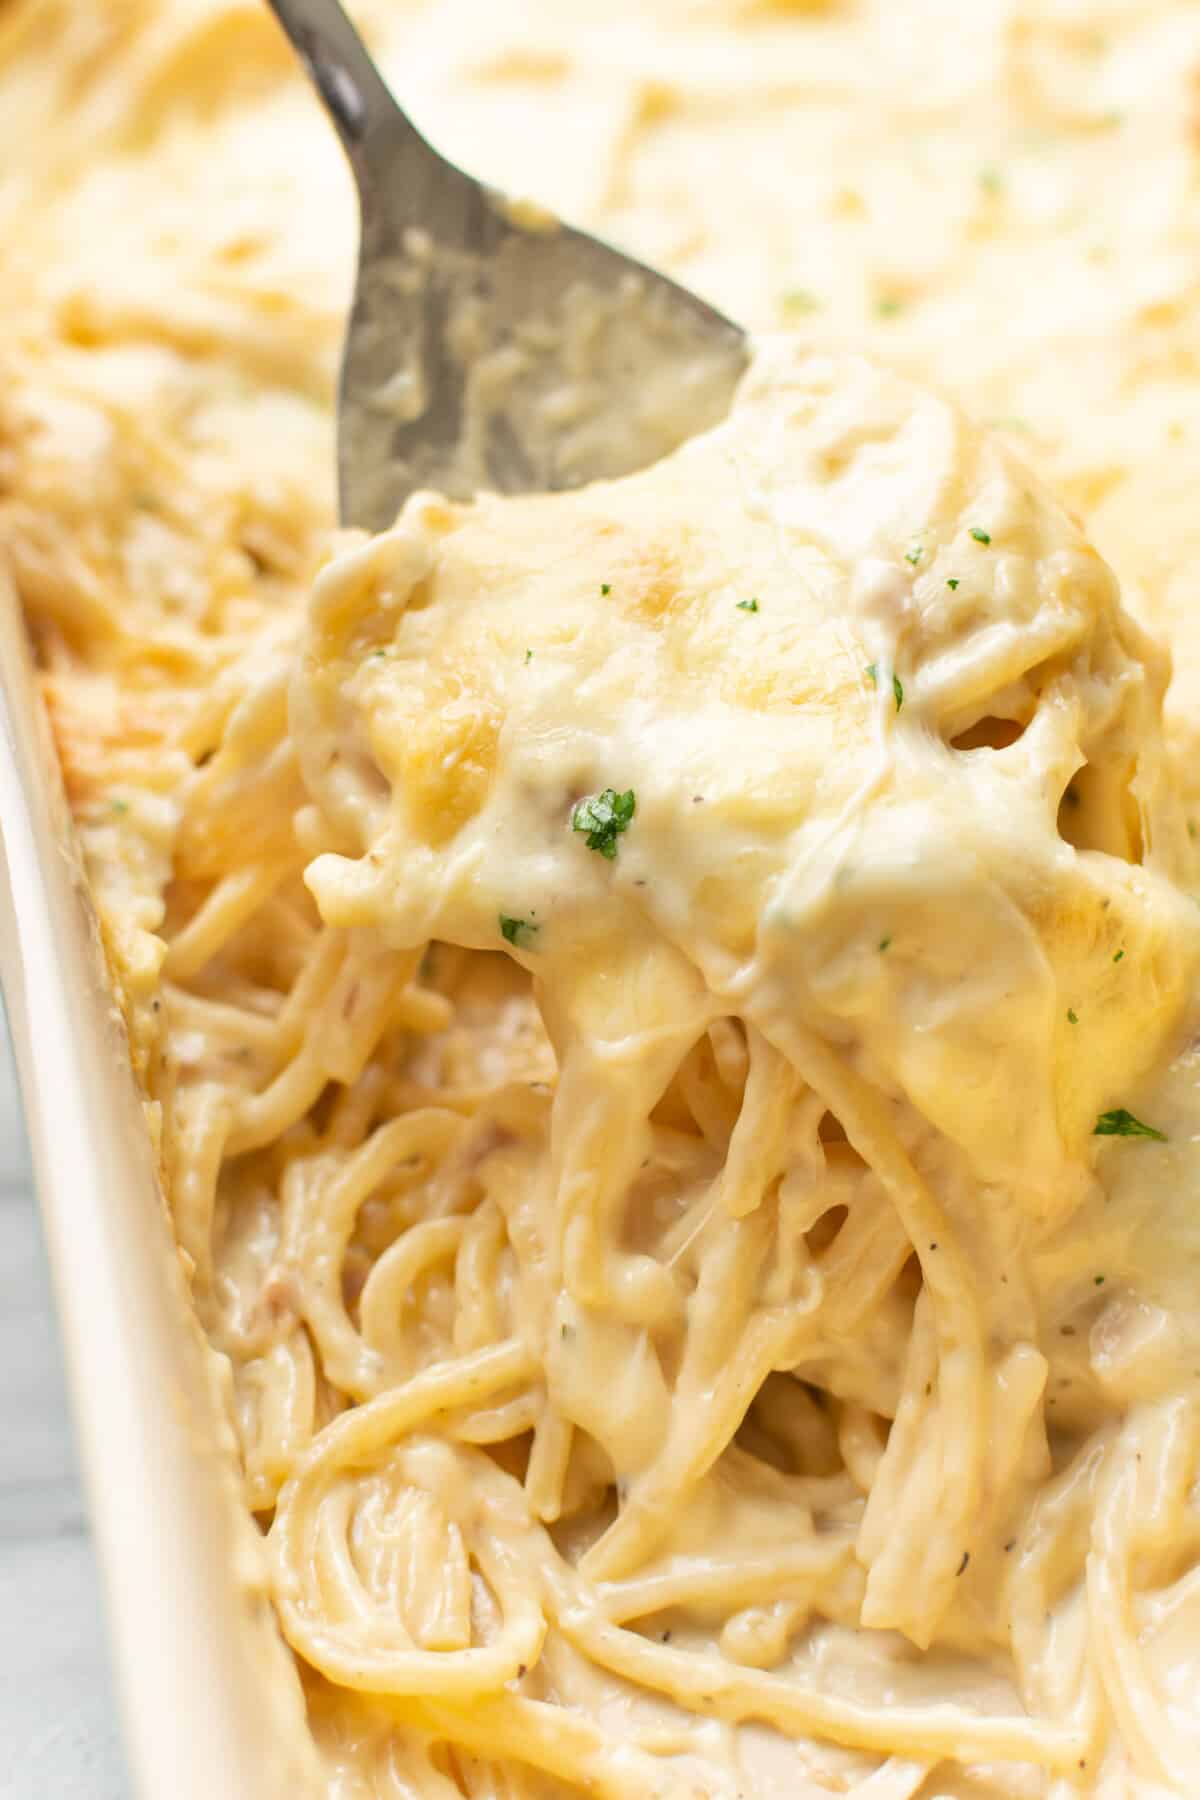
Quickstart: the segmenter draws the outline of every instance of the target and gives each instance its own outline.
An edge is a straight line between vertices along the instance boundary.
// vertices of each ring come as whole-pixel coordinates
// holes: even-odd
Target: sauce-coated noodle
[[[1194,91],[1200,24],[1189,5],[709,1],[366,4],[358,12],[433,136],[465,161],[622,239],[767,333],[729,424],[643,475],[589,493],[457,506],[420,495],[382,538],[331,537],[332,375],[352,260],[350,191],[334,145],[259,0],[11,0],[0,12],[0,217],[7,247],[0,360],[0,548],[17,576],[200,1320],[228,1375],[246,1480],[334,1800],[857,1796],[859,1800],[1151,1800],[1200,1788],[1200,1353],[1196,1051],[1195,599],[1200,569]],[[999,438],[847,341],[961,395]],[[1125,604],[1171,638],[1179,675],[1133,621],[1089,533],[1119,572]]]

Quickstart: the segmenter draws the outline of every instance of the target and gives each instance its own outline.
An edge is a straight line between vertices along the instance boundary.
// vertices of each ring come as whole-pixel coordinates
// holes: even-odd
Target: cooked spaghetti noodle
[[[1178,684],[1164,723],[1167,660],[1129,615],[1088,535],[1000,441],[906,378],[837,345],[840,327],[989,404],[1027,382],[1029,452],[1099,525],[1139,611],[1160,626],[1182,612],[1200,541],[1172,475],[1200,389],[1185,355],[1196,232],[1122,208],[1116,97],[1160,83],[1139,152],[1177,192],[1189,127],[1173,71],[1200,43],[1188,9],[981,5],[900,99],[893,9],[673,4],[650,28],[615,9],[545,8],[526,38],[482,7],[377,8],[375,21],[467,162],[526,109],[589,146],[549,194],[696,280],[760,327],[796,321],[804,234],[846,228],[834,261],[874,291],[828,295],[840,323],[764,341],[727,425],[639,476],[576,494],[455,506],[421,494],[382,538],[330,537],[330,374],[347,274],[348,199],[335,155],[258,4],[130,0],[101,9],[10,2],[0,13],[4,233],[13,250],[0,395],[0,539],[18,578],[198,1314],[223,1368],[282,1632],[296,1654],[331,1797],[858,1794],[865,1800],[1193,1793],[1200,1775],[1200,1330],[1196,1325],[1195,981],[1200,954]],[[1014,302],[1041,257],[1068,298],[1112,280],[1111,369],[1079,320],[1032,323]],[[888,182],[937,196],[921,216],[970,266],[871,233]],[[777,202],[752,169],[836,116],[846,157],[818,179],[811,154]],[[746,174],[748,220],[678,181],[707,145]],[[960,153],[988,141],[1012,158],[963,196]],[[1099,224],[1137,267],[1096,273]],[[1058,159],[1040,182],[1022,161],[1036,129]],[[1011,302],[1005,337],[988,332],[981,295]],[[928,48],[937,5],[898,9]],[[888,165],[919,122],[926,159]],[[1110,410],[1078,422],[1085,390]]]

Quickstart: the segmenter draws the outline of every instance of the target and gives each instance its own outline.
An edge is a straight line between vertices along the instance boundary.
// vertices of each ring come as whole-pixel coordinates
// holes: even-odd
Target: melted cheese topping
[[[1192,793],[1198,442],[1195,87],[1200,21],[1193,6],[1075,0],[773,5],[746,0],[492,8],[473,0],[360,9],[421,122],[451,155],[658,260],[755,328],[795,328],[762,348],[728,424],[637,478],[577,494],[459,507],[419,495],[383,538],[329,542],[332,374],[353,249],[349,183],[277,31],[257,0],[13,0],[0,17],[0,217],[9,246],[0,365],[0,540],[19,581],[201,1320],[231,1374],[250,1507],[268,1527],[278,1613],[299,1661],[331,1796],[562,1794],[1150,1797],[1196,1790],[1200,1445]],[[1176,677],[1125,614],[1106,555],[1135,614],[1171,640]],[[896,371],[954,392],[1002,442]]]

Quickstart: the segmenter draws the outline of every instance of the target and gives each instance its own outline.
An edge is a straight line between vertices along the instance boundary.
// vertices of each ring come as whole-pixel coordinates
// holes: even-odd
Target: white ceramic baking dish
[[[139,1800],[302,1800],[318,1788],[295,1676],[264,1596],[262,1547],[238,1502],[229,1429],[223,1422],[209,1358],[191,1313],[165,1210],[155,1156],[132,1072],[123,1022],[115,1006],[14,589],[0,567],[0,960],[48,1244],[94,1531],[102,1569],[129,1762]]]

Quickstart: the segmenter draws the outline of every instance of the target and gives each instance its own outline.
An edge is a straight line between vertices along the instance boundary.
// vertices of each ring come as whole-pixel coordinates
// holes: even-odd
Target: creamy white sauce
[[[330,653],[296,670],[304,608],[331,521],[331,381],[352,266],[353,209],[339,157],[264,8],[238,0],[80,7],[11,4],[0,29],[0,215],[9,245],[0,385],[0,531],[36,635],[56,730],[205,1328],[233,1367],[250,1505],[266,1519],[286,1482],[278,1599],[292,1640],[335,1679],[305,1678],[333,1794],[564,1792],[568,1766],[602,1790],[936,1796],[1190,1793],[1195,1784],[1195,1137],[1193,856],[1197,431],[1196,10],[1189,4],[664,4],[363,6],[368,33],[423,126],[452,157],[661,263],[757,331],[791,325],[811,352],[751,387],[726,433],[619,491],[461,513],[422,501],[389,538],[337,558],[320,580],[312,618]],[[776,1372],[735,1447],[698,1476],[687,1455],[720,1438],[730,1379],[779,1357],[829,1397],[822,1409]],[[993,422],[1085,527],[945,404],[841,350],[868,347]],[[569,829],[571,804],[609,785],[638,799],[611,863]],[[393,1452],[387,1407],[457,1381],[450,1435]],[[347,1689],[412,1655],[408,1728]],[[477,1564],[467,1618],[462,1560],[494,1544],[533,1571],[505,1605]],[[495,1698],[433,1699],[466,1644],[491,1655]],[[1165,662],[1121,613],[1093,540],[1176,662],[1160,732]],[[571,1571],[582,1560],[631,1629],[606,1637]],[[1120,1106],[1166,1139],[1092,1137],[1097,1116]],[[532,1426],[538,1447],[519,1500],[499,1465]],[[580,1722],[557,1774],[538,1703]],[[417,963],[430,930],[473,947]],[[536,911],[536,949],[500,933]],[[639,1675],[624,1661],[642,1631],[655,1654]],[[599,1185],[629,1201],[598,1224]]]

